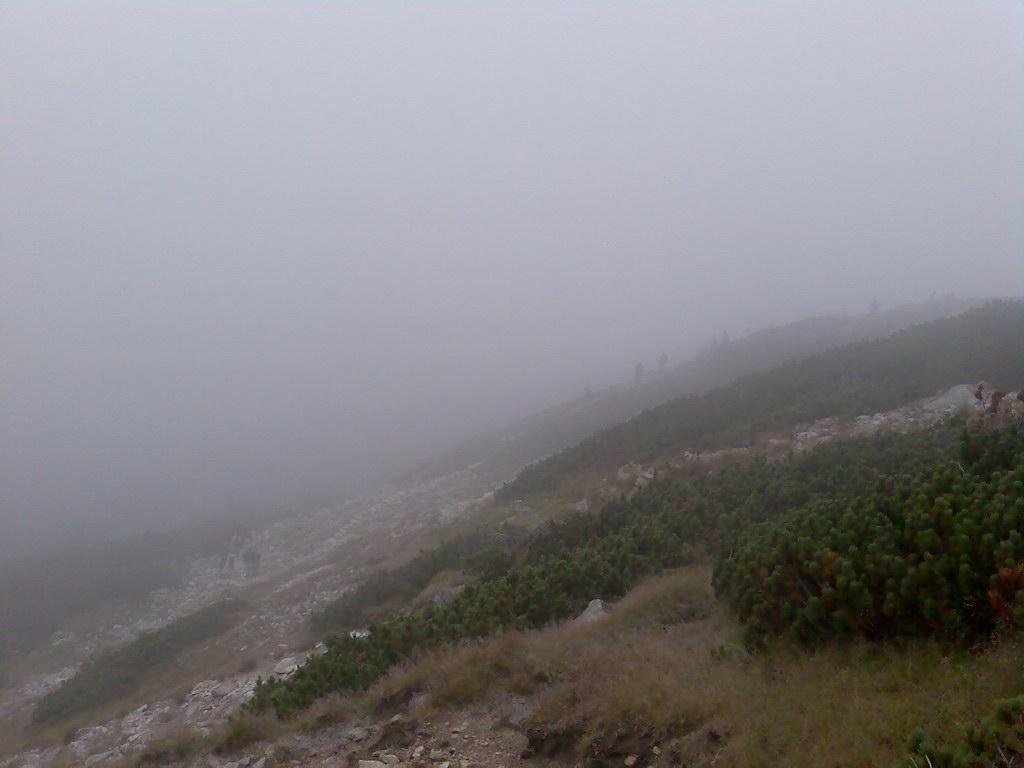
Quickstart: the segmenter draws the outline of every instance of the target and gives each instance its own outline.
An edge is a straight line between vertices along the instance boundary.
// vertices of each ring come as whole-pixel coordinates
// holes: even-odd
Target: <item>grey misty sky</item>
[[[828,311],[862,311],[876,294],[884,305],[954,291],[961,295],[1022,294],[1024,286],[1021,6],[1015,3],[635,3],[71,3],[7,2],[0,9],[0,130],[3,382],[1,552],[160,521],[298,506],[384,473],[485,426],[629,376],[636,360],[654,361],[663,348],[677,361],[712,336]]]

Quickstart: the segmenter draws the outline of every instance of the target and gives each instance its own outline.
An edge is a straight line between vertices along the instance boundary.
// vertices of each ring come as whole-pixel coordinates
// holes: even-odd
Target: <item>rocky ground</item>
[[[305,659],[303,628],[311,616],[365,575],[366,565],[351,566],[345,551],[355,542],[371,538],[386,550],[387,542],[457,518],[490,499],[495,485],[469,471],[461,471],[425,481],[397,484],[353,500],[299,514],[277,522],[259,532],[254,542],[262,554],[259,575],[247,579],[241,567],[221,569],[220,557],[197,558],[188,564],[188,575],[181,588],[155,590],[145,606],[116,609],[85,630],[56,632],[43,647],[19,659],[21,668],[42,671],[14,680],[0,691],[0,720],[23,719],[39,699],[73,676],[83,661],[104,650],[119,647],[147,630],[156,629],[226,597],[244,596],[256,609],[227,635],[241,655],[253,659],[254,669],[247,673],[198,681],[183,700],[177,697],[148,703],[103,724],[77,730],[66,746],[31,750],[0,760],[0,768],[47,766],[61,759],[86,766],[101,765],[139,750],[164,727],[185,725],[207,731],[224,722],[248,698],[258,675],[287,674]]]
[[[197,680],[185,696],[152,701],[107,722],[73,732],[65,746],[29,750],[0,761],[0,768],[41,768],[52,764],[102,766],[137,753],[160,733],[184,726],[206,734],[222,724],[248,699],[257,675],[288,675],[315,649],[302,648],[302,630],[309,617],[373,569],[369,565],[353,566],[341,553],[354,542],[371,538],[379,545],[459,517],[487,504],[496,486],[466,470],[423,482],[399,484],[346,503],[309,511],[272,524],[258,534],[256,542],[262,553],[261,573],[254,579],[220,568],[219,557],[197,559],[189,564],[189,578],[180,589],[154,591],[147,606],[107,618],[106,623],[84,632],[59,632],[24,667],[32,669],[60,659],[60,666],[16,681],[0,691],[0,718],[12,718],[30,711],[38,699],[73,675],[81,661],[106,648],[117,647],[146,630],[156,628],[225,597],[244,595],[256,608],[224,641],[234,643],[238,654],[253,660],[252,670]],[[267,768],[284,765],[329,767],[351,765],[373,768],[389,765],[459,768],[515,764],[528,744],[517,722],[528,703],[505,699],[440,722],[421,716],[414,700],[407,711],[387,721],[358,723],[316,734],[295,734],[240,759],[207,758],[210,768]],[[960,385],[941,396],[889,412],[862,416],[852,420],[824,419],[768,441],[768,452],[801,451],[842,435],[922,428],[961,408],[976,408],[972,387]],[[649,483],[655,470],[632,464],[621,467],[607,485],[573,505],[582,512],[605,496]],[[712,461],[725,454],[755,450],[748,448],[702,454],[685,454],[676,461]]]
[[[521,727],[521,718],[527,708],[522,701],[503,698],[469,711],[455,712],[442,719],[420,716],[416,709],[423,704],[414,700],[406,713],[395,715],[382,722],[349,723],[312,734],[293,734],[268,747],[257,748],[250,756],[222,763],[210,762],[211,768],[260,768],[261,759],[266,767],[341,768],[346,765],[361,768],[382,768],[389,765],[404,768],[493,768],[518,764],[528,743]],[[548,765],[544,760],[535,766]]]

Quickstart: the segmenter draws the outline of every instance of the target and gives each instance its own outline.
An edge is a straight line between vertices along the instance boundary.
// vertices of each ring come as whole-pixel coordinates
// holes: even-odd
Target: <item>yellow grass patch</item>
[[[623,599],[606,619],[587,625],[564,625],[533,632],[509,632],[479,644],[429,652],[392,673],[367,693],[362,703],[370,707],[414,692],[430,692],[434,708],[464,706],[503,690],[533,695],[532,722],[546,729],[575,731],[588,738],[624,727],[643,729],[673,728],[685,734],[675,746],[689,755],[714,756],[717,766],[799,768],[884,766],[903,753],[906,738],[919,728],[940,741],[956,737],[962,724],[983,717],[996,699],[1024,692],[1020,665],[1023,642],[1011,639],[980,653],[948,656],[933,643],[843,645],[815,651],[781,648],[751,656],[737,644],[737,625],[713,605],[707,565],[694,565],[644,583]]]

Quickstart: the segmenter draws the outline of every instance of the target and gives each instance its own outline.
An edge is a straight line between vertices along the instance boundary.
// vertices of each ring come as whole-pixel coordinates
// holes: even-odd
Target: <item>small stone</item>
[[[585,624],[600,620],[609,614],[608,604],[598,598],[590,601],[587,607],[572,623]]]
[[[399,758],[395,754],[385,753],[380,755],[380,761],[387,765],[395,765],[401,762]]]
[[[624,764],[627,768],[631,768],[634,764],[635,765],[638,759],[637,755],[630,755],[624,759]]]
[[[297,660],[293,657],[284,658],[273,669],[275,675],[288,675],[295,671],[298,667]]]
[[[359,726],[355,726],[347,731],[345,735],[346,738],[353,741],[362,741],[366,739],[369,734],[366,728]]]
[[[444,759],[445,755],[442,751],[438,749],[433,749],[429,754],[429,759],[433,761],[438,761]]]
[[[386,764],[380,761],[376,760],[358,760],[358,768],[385,768]]]

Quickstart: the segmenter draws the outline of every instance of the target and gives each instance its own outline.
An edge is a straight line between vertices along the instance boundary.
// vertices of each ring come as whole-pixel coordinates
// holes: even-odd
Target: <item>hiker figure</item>
[[[639,385],[643,375],[644,371],[644,367],[642,363],[638,362],[634,369],[634,384],[635,386]]]
[[[662,375],[664,373],[668,360],[667,354],[663,351],[659,358],[659,375]]]
[[[979,383],[974,393],[974,396],[980,406],[984,404],[984,383]]]

